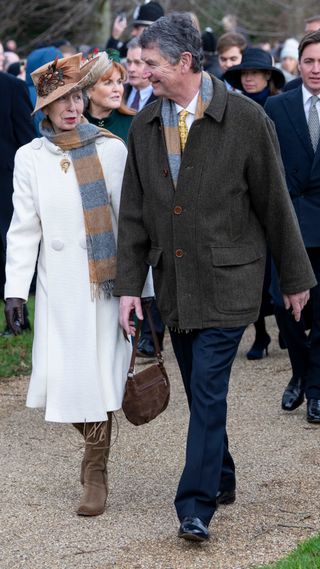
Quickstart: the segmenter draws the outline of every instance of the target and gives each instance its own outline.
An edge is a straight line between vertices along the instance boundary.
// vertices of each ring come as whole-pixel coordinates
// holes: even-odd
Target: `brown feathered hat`
[[[82,59],[82,54],[80,53],[49,62],[35,70],[31,75],[37,94],[36,104],[32,114],[66,94],[93,86],[106,71],[112,63],[105,52],[101,52],[96,56],[81,65]]]

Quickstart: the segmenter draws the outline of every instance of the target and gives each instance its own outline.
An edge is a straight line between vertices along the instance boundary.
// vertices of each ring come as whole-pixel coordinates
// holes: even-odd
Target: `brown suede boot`
[[[84,475],[86,460],[85,455],[85,453],[81,463],[80,476],[80,482],[83,486],[84,484]],[[85,432],[86,424],[84,423],[73,423],[73,425],[80,433],[84,438],[85,440]]]
[[[101,423],[90,423],[85,425],[85,455],[82,464],[84,487],[84,491],[77,513],[78,515],[89,516],[94,516],[102,514],[105,509],[105,505],[108,493],[107,473],[106,470],[110,447],[111,433],[112,413],[108,413],[108,421]]]

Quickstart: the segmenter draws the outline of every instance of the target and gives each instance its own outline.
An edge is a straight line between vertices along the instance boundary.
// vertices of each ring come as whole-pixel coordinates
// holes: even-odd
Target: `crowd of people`
[[[127,28],[126,14],[118,14],[105,50],[86,45],[80,51],[65,40],[35,49],[24,61],[9,57],[0,45],[0,128],[2,205],[0,216],[1,298],[5,300],[6,335],[24,333],[30,326],[26,305],[32,285],[36,295],[32,371],[27,398],[28,407],[45,409],[45,420],[73,424],[84,438],[85,449],[81,467],[82,496],[76,513],[84,517],[103,514],[108,494],[107,464],[109,455],[113,412],[121,408],[136,319],[144,319],[137,354],[148,359],[156,355],[151,332],[144,314],[145,298],[150,306],[161,350],[167,325],[186,392],[190,413],[185,462],[174,503],[180,523],[178,537],[201,542],[209,539],[209,524],[218,506],[236,501],[236,477],[226,429],[228,385],[232,366],[245,328],[254,322],[256,339],[247,356],[250,361],[267,356],[270,339],[264,318],[274,312],[279,329],[279,347],[287,349],[293,374],[282,396],[282,409],[291,412],[307,400],[307,422],[320,423],[320,228],[318,221],[320,204],[320,107],[320,15],[308,19],[302,41],[290,37],[276,48],[268,44],[253,45],[246,30],[238,26],[236,18],[228,14],[223,20],[224,32],[217,40],[209,27],[202,34],[196,16],[190,12],[165,15],[160,3],[152,0],[138,7],[133,18],[131,39],[121,40]],[[17,54],[13,41],[5,46],[9,53]]]

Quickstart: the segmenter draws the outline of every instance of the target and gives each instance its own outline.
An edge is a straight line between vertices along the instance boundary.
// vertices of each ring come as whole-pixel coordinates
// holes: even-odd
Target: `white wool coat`
[[[32,371],[27,398],[27,406],[45,408],[45,420],[59,422],[91,422],[107,420],[107,412],[121,408],[125,381],[131,353],[131,344],[124,339],[118,320],[118,298],[91,300],[89,275],[82,202],[72,162],[66,174],[61,168],[60,161],[66,154],[45,138],[38,138],[18,150],[15,161],[14,178],[14,213],[7,237],[7,254],[5,298],[16,297],[27,300],[40,246],[37,271],[36,299],[32,364]],[[96,146],[103,170],[112,210],[112,221],[116,235],[122,179],[127,153],[125,146],[120,140],[102,137],[96,140]],[[152,283],[148,282],[144,291],[145,296],[153,296]]]

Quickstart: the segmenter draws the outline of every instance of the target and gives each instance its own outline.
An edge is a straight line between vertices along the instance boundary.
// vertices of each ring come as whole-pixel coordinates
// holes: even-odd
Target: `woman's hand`
[[[7,298],[5,302],[5,315],[8,328],[16,335],[21,334],[22,332],[22,326],[24,325],[23,306],[25,302],[22,298]]]

